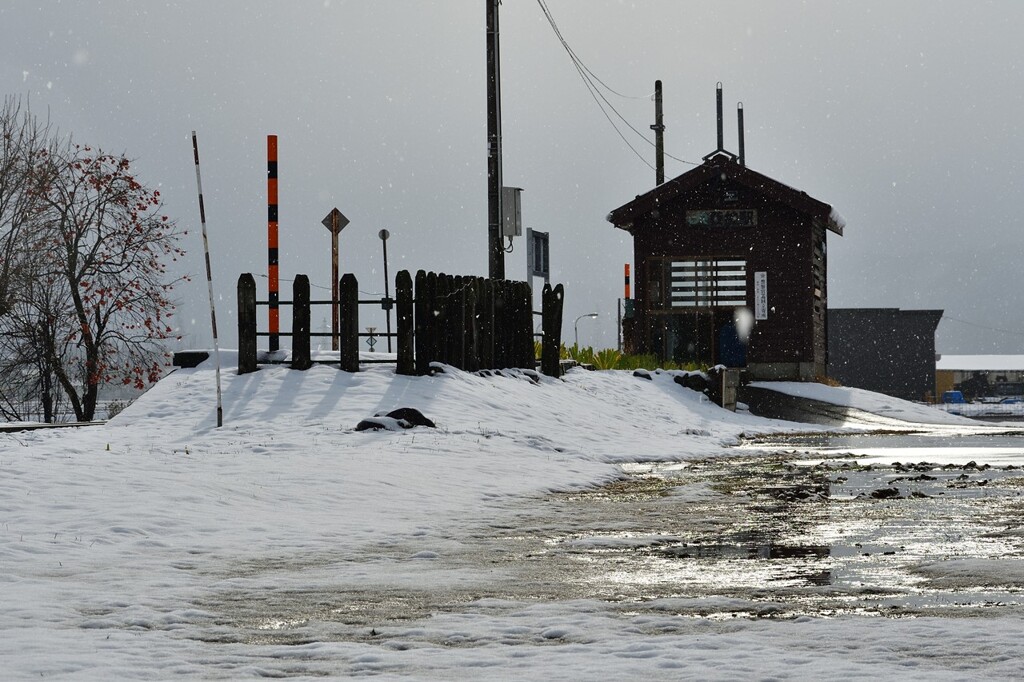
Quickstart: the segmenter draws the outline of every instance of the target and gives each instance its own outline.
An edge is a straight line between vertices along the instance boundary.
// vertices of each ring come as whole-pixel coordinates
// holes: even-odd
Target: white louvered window
[[[726,260],[696,260],[672,261],[669,265],[670,283],[669,302],[671,308],[730,307],[747,306],[746,277],[746,260],[728,259]]]

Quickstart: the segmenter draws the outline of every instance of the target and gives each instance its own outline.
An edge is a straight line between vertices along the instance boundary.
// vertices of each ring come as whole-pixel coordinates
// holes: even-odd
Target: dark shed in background
[[[943,312],[942,310],[903,310],[892,308],[857,308],[828,310],[829,338],[829,376],[839,381],[842,385],[870,390],[908,400],[923,401],[932,398],[936,383],[936,364],[935,333]]]

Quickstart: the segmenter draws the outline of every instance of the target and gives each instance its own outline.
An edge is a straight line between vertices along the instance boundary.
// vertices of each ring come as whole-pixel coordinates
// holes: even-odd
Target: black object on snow
[[[875,499],[890,499],[899,497],[899,489],[892,487],[888,488],[884,488],[873,491],[869,496]]]
[[[385,430],[396,431],[421,426],[436,428],[435,423],[426,417],[418,410],[414,408],[399,408],[388,413],[379,413],[372,417],[360,421],[355,428],[356,431],[375,430]]]
[[[698,372],[692,372],[681,375],[677,375],[673,378],[674,382],[680,385],[691,389],[701,393],[706,393],[709,388],[708,379]]]
[[[420,411],[414,408],[403,407],[390,412],[385,415],[397,420],[406,422],[411,426],[423,426],[432,428],[436,428],[436,424],[431,420],[423,415]]]
[[[371,418],[369,419],[364,419],[357,424],[355,428],[356,431],[374,430],[388,430],[387,424],[375,418]]]

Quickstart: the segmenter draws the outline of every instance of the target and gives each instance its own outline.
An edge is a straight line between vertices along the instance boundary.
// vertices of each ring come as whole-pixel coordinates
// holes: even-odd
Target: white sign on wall
[[[761,271],[754,273],[754,314],[755,320],[768,320],[767,286],[767,272]]]

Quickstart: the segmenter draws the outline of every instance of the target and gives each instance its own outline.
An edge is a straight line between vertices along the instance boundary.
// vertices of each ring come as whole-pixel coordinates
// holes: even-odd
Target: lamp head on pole
[[[577,317],[574,322],[574,336],[575,344],[578,348],[579,345],[578,338],[578,324],[579,320],[586,318],[595,318],[600,315],[596,312],[592,312],[590,313],[584,314]]]

